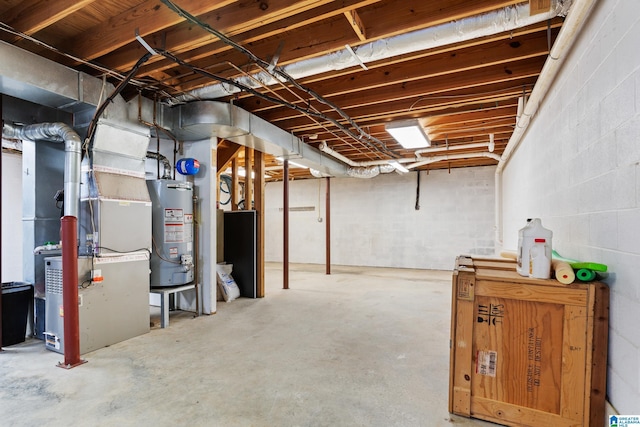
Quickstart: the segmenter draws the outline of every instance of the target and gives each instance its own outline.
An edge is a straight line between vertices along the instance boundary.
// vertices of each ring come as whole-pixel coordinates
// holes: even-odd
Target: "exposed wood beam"
[[[306,58],[344,49],[345,42],[354,45],[358,44],[358,40],[343,36],[337,38],[336,34],[346,27],[346,23],[343,17],[339,21],[335,18],[328,20],[326,24],[307,26],[298,31],[292,30],[287,32],[286,49],[281,58],[279,64],[284,65],[293,61],[298,61]],[[275,50],[281,38],[276,41],[271,39],[258,41],[251,44],[251,50],[258,56],[263,58]],[[180,90],[189,90],[212,82],[199,76],[188,83],[183,83]],[[420,15],[421,23],[416,29],[440,23],[439,19],[434,20],[431,15]],[[229,60],[238,64],[237,59],[233,60],[233,54],[229,53],[225,55],[216,55],[214,59],[215,63]],[[205,57],[198,55],[194,65],[205,67],[212,65],[212,61],[199,61]],[[379,39],[396,33],[390,29],[379,30]],[[376,19],[378,26],[389,26],[388,20]],[[504,6],[505,2],[490,1],[483,4],[490,4],[494,6],[498,3]],[[437,14],[444,19],[444,13]],[[190,54],[191,61],[194,62],[194,57]],[[360,11],[369,8],[361,8]],[[413,15],[411,19],[417,19]],[[513,36],[516,32],[508,35]],[[321,45],[323,49],[318,49]]]
[[[475,128],[467,130],[463,129],[447,132],[434,132],[433,134],[429,133],[429,137],[432,138],[432,141],[443,140],[443,141],[449,138],[463,138],[477,136],[481,135],[486,136],[488,140],[488,134],[490,133],[507,135],[513,133],[513,127],[515,123],[511,125],[506,126],[490,127],[486,126],[484,131],[479,128]]]
[[[438,119],[442,117],[455,116],[468,116],[470,120],[479,120],[488,121],[496,119],[501,119],[515,116],[517,105],[517,101],[514,99],[509,102],[503,103],[497,106],[487,105],[481,108],[477,105],[472,105],[452,108],[439,111],[421,119],[427,122],[432,119]],[[370,134],[384,141],[390,139],[390,135],[385,130],[383,125],[373,125],[368,128]],[[342,143],[333,135],[323,132],[317,132],[318,140],[329,142],[332,146],[338,146]],[[513,113],[508,114],[509,110]]]
[[[39,0],[34,2],[23,1],[0,15],[0,22],[4,22],[19,31],[28,35],[32,35],[41,30],[63,19],[77,11],[96,1],[97,0],[59,0],[53,1],[43,0]]]
[[[447,16],[451,12],[456,19],[517,3],[519,1],[489,0],[479,0],[470,5],[468,1],[462,0],[456,0],[448,3],[444,8],[440,2],[425,2],[421,0],[404,1],[402,10],[405,15],[401,16],[397,22],[391,22],[384,14],[388,8],[399,9],[396,2],[371,2],[373,6],[367,7],[360,4],[352,4],[339,10],[338,14],[357,8],[362,16],[364,10],[374,9],[370,19],[366,17],[365,22],[375,22],[377,37],[368,37],[369,41],[385,37],[399,33],[399,26],[417,29],[448,22]],[[309,22],[299,31],[294,31],[296,27],[287,28],[287,50],[281,59],[280,64],[284,65],[294,59],[298,61],[305,58],[327,53],[344,48],[345,42],[356,46],[360,42],[356,37],[353,41],[344,36],[345,31],[341,30],[344,18],[337,19],[337,14],[333,14],[328,17],[326,24],[320,25],[319,21]],[[252,51],[258,56],[264,58],[267,53],[275,51],[272,41],[252,41]],[[314,41],[301,46],[297,41],[309,39]],[[202,55],[192,53],[189,56],[193,62],[195,56],[202,60]],[[290,57],[289,52],[295,52],[295,58]],[[208,46],[201,54],[211,50]],[[387,9],[379,6],[387,3]],[[319,46],[323,46],[323,51],[318,51]],[[333,44],[327,44],[328,40],[333,40]],[[209,64],[197,64],[204,67]],[[192,87],[197,87],[199,83],[195,83]],[[380,16],[385,16],[383,20],[379,19]],[[343,5],[348,2],[338,2]],[[218,63],[218,57],[213,60]],[[293,45],[298,45],[294,50]],[[187,90],[187,86],[182,89]]]
[[[142,37],[157,32],[183,21],[184,19],[157,0],[148,0],[116,16],[114,16],[86,32],[82,38],[74,38],[63,43],[63,51],[69,51],[86,60],[95,59],[127,44],[134,41],[136,29]],[[234,0],[222,0],[214,2],[207,0],[190,0],[187,12],[197,16],[225,6],[234,3]]]
[[[521,87],[534,85],[536,77],[527,77],[527,78],[479,87],[474,87],[446,92],[447,97],[433,98],[426,99],[409,111],[412,103],[405,100],[400,100],[353,108],[345,108],[344,110],[354,120],[362,126],[371,121],[383,119],[393,120],[395,115],[405,115],[410,112],[413,117],[421,117],[430,115],[437,111],[456,106],[471,105],[489,105],[501,100],[517,98],[522,92]],[[273,117],[273,121],[276,125],[298,132],[302,131],[317,130],[319,126],[305,117],[296,116],[281,120]],[[335,119],[341,119],[334,112],[324,108],[323,113]],[[331,129],[333,126],[327,123]]]
[[[449,53],[448,58],[457,56],[459,52],[476,46],[489,47],[496,42],[502,42],[502,44],[510,44],[514,42],[520,42],[520,38],[533,39],[537,37],[543,37],[546,45],[546,29],[552,28],[552,41],[556,36],[563,22],[561,18],[555,18],[548,23],[540,23],[521,28],[508,33],[502,33],[480,39],[474,39],[469,41],[443,46],[436,48],[404,55],[394,57],[366,64],[370,71],[381,68],[387,68],[392,65],[410,63],[409,61],[417,60],[435,57],[442,54]],[[350,80],[355,73],[362,73],[362,70],[355,68],[347,68],[347,69],[315,75],[300,79],[300,83],[319,89],[315,84],[318,82],[329,81],[347,76]],[[252,95],[242,93],[234,95],[234,99],[248,98]]]
[[[254,180],[252,176],[253,166],[253,148],[245,146],[244,151],[245,166],[244,167],[245,171],[244,184],[244,210],[252,210],[252,204],[254,196],[253,191],[254,184]]]
[[[263,11],[260,7],[260,3],[243,8],[232,5],[205,15],[201,18],[205,22],[216,22],[215,28],[242,45],[247,45],[268,37],[277,37],[281,40],[283,31],[291,32],[296,29],[315,23],[340,14],[349,7],[363,7],[381,0],[347,0],[340,2],[342,7],[338,7],[334,2],[323,2],[319,5],[297,2],[294,14],[290,7],[285,9],[285,5],[291,5],[291,0],[278,0],[277,4],[271,1],[267,10]],[[233,49],[202,30],[195,38],[193,25],[182,23],[166,30],[166,49],[176,54],[187,57],[192,61],[202,60]],[[102,63],[116,69],[129,69],[137,60],[139,56],[131,53],[129,48],[121,51],[117,51],[102,59]],[[176,64],[168,60],[160,60],[145,66],[141,70],[142,75],[175,68]],[[152,35],[148,42],[161,45],[158,35]]]
[[[238,204],[240,200],[240,196],[239,173],[238,174],[239,165],[238,156],[232,158],[231,164],[232,174],[231,172],[232,180],[232,188],[230,189],[231,193],[231,207],[233,211],[238,210]]]
[[[449,0],[445,2],[436,1],[390,2],[381,2],[370,8],[360,9],[359,13],[363,21],[369,23],[383,20],[392,25],[384,25],[384,33],[380,32],[375,26],[371,26],[368,35],[369,39],[376,39],[425,27],[424,17],[429,17],[429,22],[427,26],[433,26],[457,20],[520,3],[522,0],[475,0],[471,2],[467,0]]]
[[[489,117],[494,118],[503,118],[515,116],[516,111],[515,106],[506,106],[504,107],[487,110],[449,114],[445,114],[437,116],[432,116],[425,119],[424,118],[425,126],[432,127],[430,126],[462,124],[472,122],[487,120]]]
[[[361,41],[366,41],[367,39],[365,28],[363,23],[356,9],[343,12],[347,20],[360,40]]]
[[[224,171],[232,160],[238,155],[242,146],[230,141],[225,140],[218,145],[217,150],[217,174],[219,175],[224,172]]]
[[[484,92],[484,86],[506,82],[517,82],[523,79],[537,76],[544,61],[543,57],[523,61],[512,66],[498,65],[472,72],[467,71],[434,77],[418,81],[410,81],[370,90],[362,89],[360,93],[348,94],[328,98],[333,102],[345,109],[375,105],[381,102],[407,100],[407,109],[418,106],[427,99],[446,95],[452,91],[477,87],[477,92]],[[282,111],[278,109],[263,113],[256,113],[268,121],[276,121],[297,116],[294,111]]]
[[[257,297],[262,299],[265,295],[265,205],[265,181],[264,177],[265,173],[265,165],[264,154],[256,149],[254,155],[255,186],[254,191],[255,209],[257,212],[257,254],[256,277],[257,281],[256,288]]]
[[[325,98],[329,98],[344,94],[361,94],[365,91],[385,85],[401,84],[405,86],[416,80],[423,80],[431,77],[442,76],[444,80],[453,73],[476,70],[493,66],[504,65],[504,74],[511,72],[510,65],[532,58],[538,58],[530,60],[542,65],[548,52],[546,35],[536,34],[518,40],[519,44],[517,48],[513,48],[510,44],[503,41],[492,42],[485,45],[458,50],[454,55],[446,53],[427,58],[421,58],[399,64],[394,64],[387,67],[381,67],[367,71],[360,71],[347,75],[314,83],[311,87],[318,93],[322,93]],[[239,103],[255,112],[271,109],[287,110],[285,107],[269,104],[263,101],[258,108],[243,100]],[[269,120],[269,113],[262,116]],[[473,74],[469,74],[469,78],[473,78]],[[296,114],[291,111],[289,115]],[[531,62],[526,64],[531,67]]]
[[[522,93],[518,86],[525,85],[531,85],[536,81],[533,77],[514,84],[509,82],[487,87],[487,92],[495,92],[490,95],[478,93],[476,88],[455,91],[450,94],[453,98],[447,99],[440,99],[426,100],[418,107],[411,110],[411,117],[422,117],[437,113],[438,111],[467,106],[471,106],[477,109],[485,108],[489,106],[499,106],[501,102],[506,101],[512,102]],[[355,108],[347,111],[351,118],[357,122],[361,127],[381,120],[388,121],[395,120],[399,117],[407,117],[410,105],[405,101],[396,101],[379,105]],[[318,124],[310,123],[307,118],[299,117],[279,123],[280,126],[291,130],[295,133],[314,131],[318,131]],[[341,120],[334,113],[327,111],[326,114],[336,119]],[[335,127],[327,123],[330,129]]]

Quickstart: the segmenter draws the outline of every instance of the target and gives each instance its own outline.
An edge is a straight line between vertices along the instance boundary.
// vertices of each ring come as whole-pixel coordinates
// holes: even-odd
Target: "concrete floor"
[[[55,367],[63,356],[45,350],[42,341],[34,340],[6,348],[0,355],[0,425],[30,426],[278,426],[496,426],[488,423],[450,415],[447,410],[448,388],[451,272],[371,268],[333,267],[332,276],[324,275],[324,266],[291,265],[289,290],[283,290],[281,264],[266,264],[266,298],[257,300],[241,299],[229,303],[219,302],[217,315],[194,317],[188,312],[173,312],[167,330],[156,326],[147,334],[82,356],[89,362],[69,371]],[[152,321],[159,326],[158,310],[153,310]]]

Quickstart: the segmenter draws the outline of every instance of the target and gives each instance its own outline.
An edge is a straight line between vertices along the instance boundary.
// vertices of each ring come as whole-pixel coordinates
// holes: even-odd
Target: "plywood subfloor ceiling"
[[[366,57],[368,50],[376,50],[428,28],[444,28],[492,13],[509,14],[518,7],[529,7],[528,2],[493,0],[345,0],[341,1],[231,0],[1,0],[0,5],[1,39],[66,65],[117,82],[117,76],[126,74],[147,51],[136,35],[156,50],[177,57],[179,62],[157,54],[144,63],[123,95],[131,98],[139,93],[166,102],[186,102],[200,98],[231,101],[316,146],[323,142],[342,155],[355,162],[415,157],[414,150],[405,150],[384,130],[387,122],[412,118],[420,119],[436,150],[423,156],[486,152],[491,133],[495,144],[494,153],[501,155],[515,127],[518,99],[530,94],[564,19],[558,16],[519,28],[464,40],[440,43],[408,53],[388,52],[387,57],[344,68],[332,62],[334,56]],[[256,74],[308,63],[313,57],[329,67],[296,80],[297,86],[288,81],[272,84]],[[498,162],[486,156],[439,161],[416,169],[428,169],[492,165]],[[215,77],[246,82],[256,92],[231,90],[231,84],[221,85]],[[534,0],[529,13],[554,8],[557,2]],[[278,178],[277,160],[268,157],[267,168],[274,179]],[[215,36],[217,31],[248,51],[243,52]],[[308,170],[291,168],[293,176],[308,177]],[[212,87],[211,95],[194,89]],[[176,12],[177,7],[195,18]],[[311,96],[316,93],[324,103]],[[473,144],[478,147],[458,149]]]

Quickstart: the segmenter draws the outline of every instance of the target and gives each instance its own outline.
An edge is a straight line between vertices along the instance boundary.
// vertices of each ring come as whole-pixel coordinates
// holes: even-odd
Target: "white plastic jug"
[[[546,246],[548,247],[549,257],[551,260],[552,240],[552,231],[543,227],[539,218],[532,219],[528,219],[526,226],[519,230],[518,242],[517,271],[521,276],[529,277],[529,269],[530,251],[534,244],[536,238],[545,239]]]
[[[529,265],[529,277],[544,279],[549,279],[551,275],[551,249],[544,238],[534,238],[534,245],[530,248]]]

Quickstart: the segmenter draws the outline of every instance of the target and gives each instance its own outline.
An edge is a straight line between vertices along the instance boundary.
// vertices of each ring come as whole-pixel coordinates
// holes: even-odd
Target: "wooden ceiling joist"
[[[344,12],[344,14],[347,20],[360,40],[361,41],[366,41],[367,39],[365,28],[363,23],[356,9],[353,9],[348,11]]]

